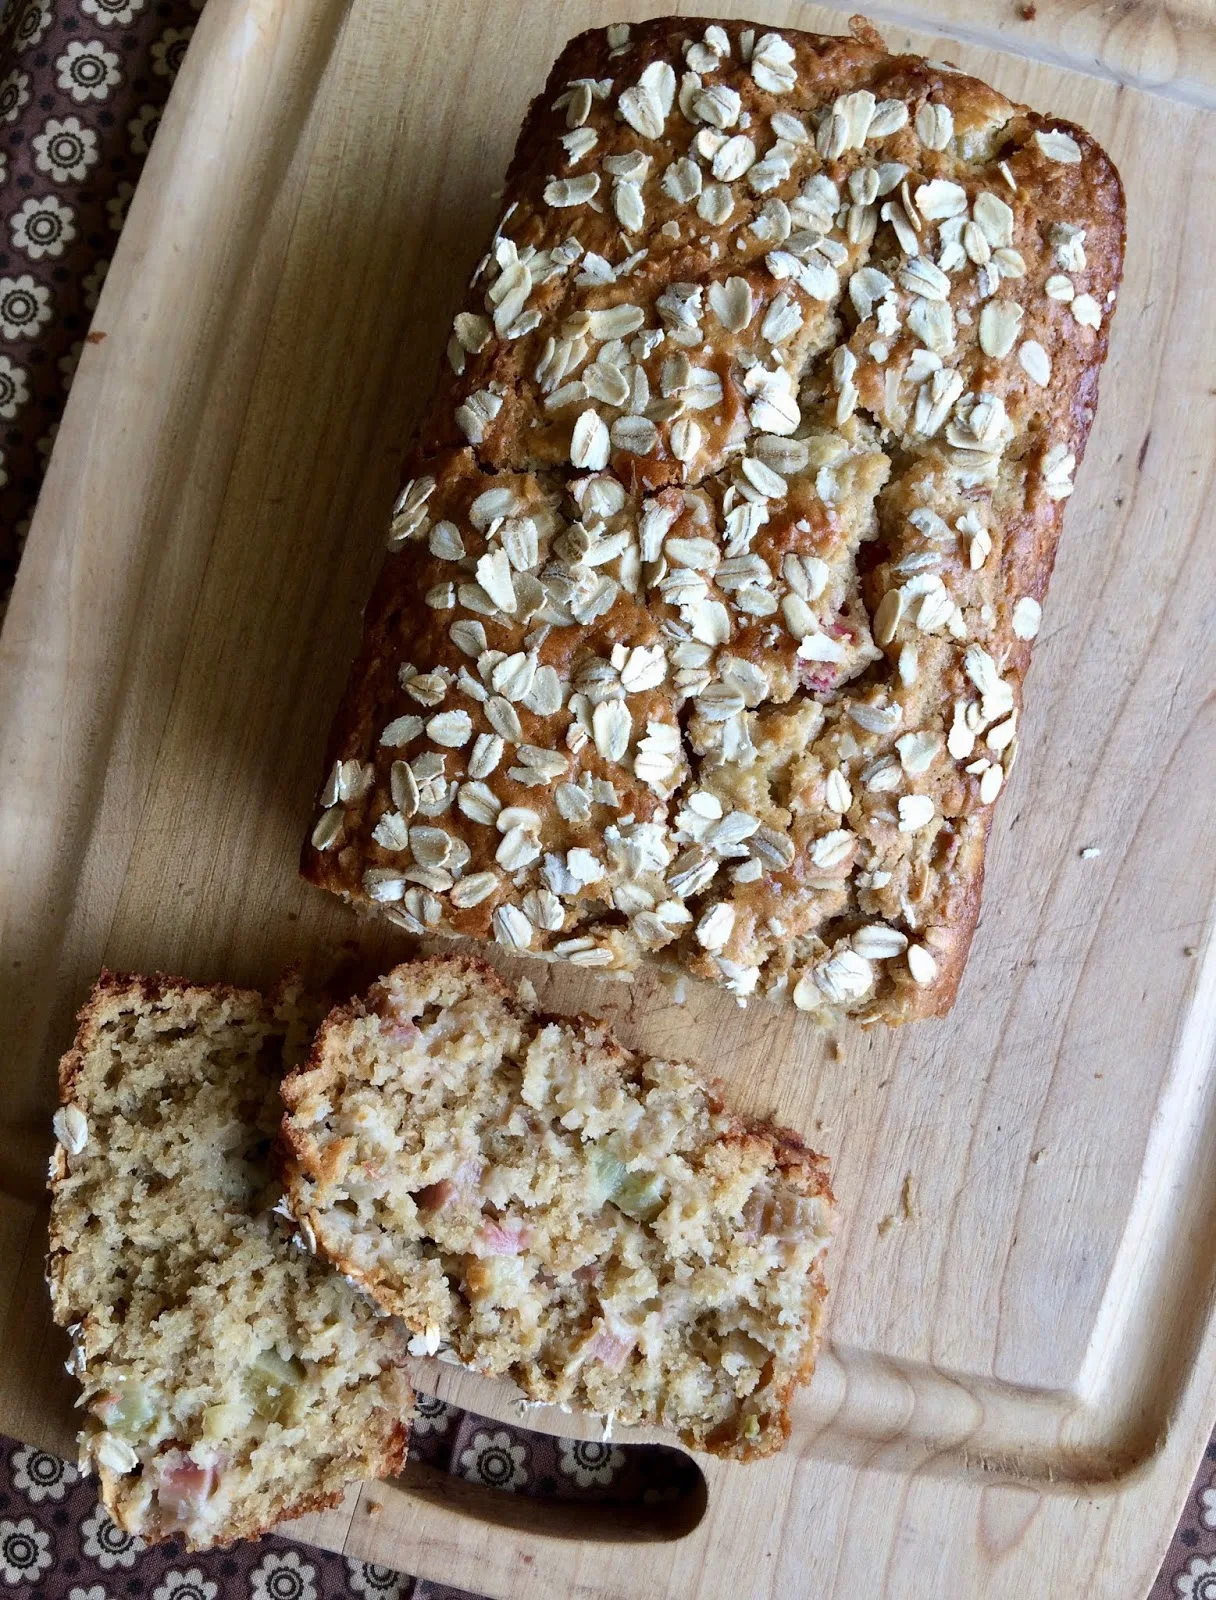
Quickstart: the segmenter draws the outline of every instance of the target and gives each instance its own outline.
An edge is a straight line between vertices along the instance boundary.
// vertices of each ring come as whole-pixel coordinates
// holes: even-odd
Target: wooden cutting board
[[[682,1008],[646,974],[627,987],[589,973],[539,971],[544,1002],[612,1013],[629,1042],[695,1056],[723,1075],[743,1105],[797,1126],[833,1157],[845,1220],[833,1261],[830,1339],[783,1458],[746,1469],[702,1460],[706,1502],[643,1526],[409,1473],[299,1527],[316,1542],[491,1595],[1017,1597],[1068,1593],[1133,1600],[1147,1589],[1216,1413],[1216,1087],[1214,1083],[1212,629],[1216,367],[1208,286],[1216,245],[1216,26],[1201,5],[1054,6],[1027,23],[1016,6],[951,0],[933,11],[953,42],[887,22],[888,40],[957,61],[1013,96],[1085,123],[1115,155],[1129,190],[1129,259],[1097,425],[1078,484],[1030,680],[1021,760],[996,815],[983,920],[955,1014],[901,1033],[821,1032],[800,1015],[691,988]],[[496,217],[495,194],[524,108],[568,33],[659,6],[495,0],[210,0],[142,182],[82,360],[0,644],[0,1013],[6,1042],[0,1139],[0,1429],[70,1451],[71,1395],[40,1279],[53,1066],[92,975],[104,963],[264,982],[290,960],[402,956],[408,944],[299,883],[293,869],[325,739],[379,554],[401,448],[426,397],[453,306]],[[421,1384],[488,1415],[517,1420],[505,1388],[421,1363]],[[778,0],[750,0],[766,22],[840,31],[844,14]],[[529,1413],[529,1426],[596,1433],[578,1418]]]

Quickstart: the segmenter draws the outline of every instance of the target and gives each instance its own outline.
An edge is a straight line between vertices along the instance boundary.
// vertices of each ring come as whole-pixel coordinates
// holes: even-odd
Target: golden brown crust
[[[172,998],[225,998],[237,1005],[260,1010],[264,1000],[259,992],[225,984],[197,985],[187,979],[163,973],[135,974],[103,968],[76,1015],[76,1032],[72,1044],[60,1059],[57,1071],[60,1105],[67,1105],[87,1051],[95,1044],[99,1022],[108,1004],[128,1001],[134,1005],[155,1005]]]
[[[895,1023],[946,1012],[955,999],[978,915],[992,805],[1013,760],[1021,695],[1075,469],[1086,449],[1122,266],[1125,204],[1117,170],[1085,130],[1016,105],[977,79],[886,49],[862,18],[844,38],[661,17],[572,39],[527,115],[507,178],[505,217],[474,282],[409,470],[358,658],[331,739],[319,816],[301,860],[306,878],[356,901],[377,902],[412,931],[459,933],[594,965],[629,968],[647,953],[736,993],[786,992],[803,1008]],[[499,806],[526,817],[511,845],[494,819]],[[751,833],[706,847],[716,817]]]

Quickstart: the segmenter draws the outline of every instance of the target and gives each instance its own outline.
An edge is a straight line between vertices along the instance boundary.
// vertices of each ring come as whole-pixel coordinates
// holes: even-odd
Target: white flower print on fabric
[[[1216,1600],[1216,1558],[1194,1557],[1186,1572],[1178,1574],[1174,1580],[1175,1588],[1182,1600]]]
[[[90,272],[82,278],[83,299],[84,307],[90,311],[95,310],[110,266],[110,259],[104,258],[98,261]]]
[[[476,1433],[471,1447],[463,1451],[460,1458],[462,1475],[469,1481],[480,1482],[489,1487],[513,1491],[524,1486],[529,1478],[524,1466],[527,1450],[524,1445],[513,1441],[509,1433],[503,1430],[492,1434]]]
[[[13,1486],[32,1503],[37,1504],[47,1500],[62,1501],[68,1487],[80,1481],[80,1473],[75,1467],[55,1456],[32,1448],[22,1448],[14,1453],[11,1464]],[[25,370],[12,365],[7,356],[0,354],[0,418],[11,419],[28,397]]]
[[[14,68],[0,82],[0,121],[11,124],[30,99],[29,75]]]
[[[32,48],[40,42],[53,20],[53,0],[26,0],[16,25],[13,38],[18,51]]]
[[[455,1409],[436,1397],[418,1393],[415,1398],[415,1413],[412,1425],[412,1432],[423,1435],[432,1433],[438,1435],[446,1434],[454,1417],[458,1415]]]
[[[164,77],[175,78],[179,70],[194,29],[190,26],[183,29],[168,28],[151,47],[152,73]]]
[[[31,144],[35,154],[35,164],[39,171],[48,173],[56,183],[84,180],[88,170],[99,160],[98,135],[93,129],[85,127],[76,116],[61,119],[51,118],[45,123],[42,132],[32,138]]]
[[[0,353],[0,419],[11,421],[29,399],[28,375],[26,370],[12,362],[7,354]],[[29,1475],[29,1468],[22,1460],[23,1456],[36,1452],[19,1451],[13,1459],[15,1472],[14,1483],[20,1489],[32,1488],[33,1478],[27,1486],[22,1480],[22,1474]],[[79,1480],[78,1470],[60,1461],[59,1466],[66,1467],[71,1476],[64,1476],[58,1481],[73,1483]],[[50,1461],[57,1461],[55,1457],[44,1457]],[[61,1493],[53,1498],[62,1498]]]
[[[573,1478],[580,1488],[609,1485],[618,1471],[625,1465],[626,1458],[622,1450],[602,1441],[562,1439],[559,1465],[561,1473]]]
[[[68,1591],[68,1600],[110,1600],[103,1585],[98,1584],[91,1586],[87,1589],[76,1585]]]
[[[163,108],[150,104],[144,104],[139,109],[137,115],[128,122],[127,126],[130,137],[130,147],[133,154],[146,155],[160,122]]]
[[[218,1586],[216,1582],[205,1579],[201,1568],[194,1567],[184,1571],[173,1570],[166,1573],[162,1581],[153,1592],[153,1600],[216,1600]]]
[[[0,1577],[6,1585],[15,1586],[36,1583],[41,1573],[52,1566],[54,1558],[50,1550],[50,1535],[38,1529],[32,1518],[27,1517],[18,1521],[0,1520]]]
[[[71,94],[72,99],[79,104],[92,100],[105,100],[113,87],[120,82],[119,57],[115,52],[108,50],[100,39],[85,42],[71,41],[66,50],[56,61],[58,87]]]
[[[0,336],[10,340],[33,337],[41,326],[50,320],[53,314],[50,304],[50,290],[36,283],[31,275],[23,274],[16,278],[0,277]]]
[[[7,486],[9,479],[3,451],[0,451],[0,488]]]
[[[1206,1528],[1216,1529],[1216,1477],[1209,1486],[1202,1491],[1200,1498],[1201,1503],[1200,1520]]]
[[[2,185],[7,181],[8,175],[8,156],[6,152],[0,151],[0,185]]]
[[[14,245],[33,260],[62,256],[66,245],[76,237],[75,213],[72,207],[65,204],[52,194],[40,198],[30,197],[8,218]]]
[[[347,1558],[346,1562],[349,1586],[354,1593],[367,1596],[372,1600],[400,1600],[410,1579],[395,1570],[369,1563],[359,1562]]]
[[[82,1550],[85,1557],[95,1562],[105,1571],[111,1571],[116,1567],[129,1568],[133,1566],[137,1555],[146,1549],[144,1542],[138,1536],[125,1533],[112,1520],[100,1503],[81,1524]]]
[[[129,26],[137,14],[145,9],[147,0],[81,0],[81,9],[96,20],[101,26]]]
[[[317,1600],[317,1591],[313,1581],[316,1576],[316,1568],[303,1560],[296,1551],[270,1552],[250,1575],[250,1600]]]
[[[122,182],[117,187],[114,197],[106,202],[106,208],[110,229],[117,233],[121,232],[125,222],[130,203],[135,191],[134,186],[128,182]]]

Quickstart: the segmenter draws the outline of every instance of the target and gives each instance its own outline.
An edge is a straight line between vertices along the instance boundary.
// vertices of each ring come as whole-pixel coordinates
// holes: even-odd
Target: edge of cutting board
[[[344,0],[211,0],[166,116],[97,314],[108,343],[86,348],[0,646],[0,752],[9,771],[33,775],[33,804],[0,812],[0,830],[21,830],[30,842],[20,881],[60,890],[64,915],[32,921],[27,963],[53,972],[72,968],[71,888],[81,883],[101,902],[116,905],[142,803],[123,739],[139,736],[114,715],[131,679],[149,664],[124,648],[133,618],[163,584],[185,599],[201,585],[210,551],[175,542],[176,530],[219,510],[238,449],[249,380],[239,354],[259,340],[260,318],[287,252],[309,147],[308,105],[349,9]],[[1132,1596],[1146,1588],[1216,1414],[1216,1330],[1211,1283],[1204,1281],[1170,1414],[1149,1407],[1147,1432],[1130,1415],[1113,1451],[1108,1430],[1088,1438],[1083,1424],[1113,1379],[1096,1348],[1081,1392],[1043,1395],[1044,1452],[1056,1461],[1063,1438],[1078,1463],[1067,1485],[1000,1451],[1001,1384],[978,1397],[935,1368],[887,1372],[860,1353],[828,1349],[814,1387],[800,1403],[790,1454],[747,1470],[701,1460],[709,1494],[706,1516],[683,1538],[650,1543],[642,1561],[625,1527],[549,1530],[545,1506],[412,1479],[351,1492],[343,1507],[284,1529],[334,1549],[503,1597],[537,1590],[592,1596],[737,1593],[743,1561],[749,1561],[760,1593],[924,1595],[929,1571],[942,1595],[1020,1596],[1031,1573],[1046,1593],[1085,1576],[1092,1595]],[[1094,7],[1073,6],[1020,53],[1058,65],[1096,64],[1101,73],[1163,92],[1190,106],[1213,104],[1213,31],[1202,7],[1132,7],[1139,31],[1105,26]],[[1216,1237],[1216,1196],[1199,1188],[1178,1204],[1179,1126],[1192,1153],[1216,1137],[1216,1110],[1210,1090],[1211,1007],[1196,1004],[1175,1050],[1167,1149],[1147,1165],[1138,1231],[1148,1233],[1164,1207],[1197,1260]],[[41,1292],[42,1205],[29,1186],[0,1195],[0,1324],[16,1335]],[[931,21],[970,42],[1017,49],[1021,37],[1003,10],[947,0]],[[122,607],[88,637],[87,673],[104,688],[87,700],[66,694],[65,662],[80,647],[79,608],[89,603],[92,572]],[[6,1023],[52,1035],[62,1021],[64,997],[5,973]],[[502,1420],[521,1421],[503,1387],[432,1366],[423,1381],[457,1403]],[[104,473],[107,416],[125,406],[147,469],[91,498]],[[226,427],[211,408],[186,483],[156,477],[163,440],[190,438],[215,383],[231,385]],[[130,830],[101,856],[79,810],[104,787],[129,801]],[[2,1394],[4,1426],[63,1448],[62,1419],[9,1385]],[[67,787],[62,807],[77,823],[67,841],[34,823],[41,783]],[[152,279],[140,269],[170,250],[193,263],[189,279]],[[527,1425],[596,1437],[595,1421],[535,1412]],[[148,523],[149,510],[164,533],[164,549],[123,544],[122,528]],[[36,1098],[18,1107],[16,1135],[38,1142],[46,1111]],[[209,142],[230,178],[218,191],[189,153]],[[42,1344],[29,1368],[45,1383],[60,1350]],[[1104,1305],[1108,1333],[1139,1313],[1133,1303]],[[64,706],[69,718],[49,738],[45,705]],[[1216,990],[1210,943],[1199,988]],[[167,716],[173,684],[144,713]],[[222,338],[207,322],[236,308]],[[878,9],[876,17],[902,26],[918,19]],[[62,1379],[41,1393],[67,1395]],[[193,371],[200,348],[211,364]],[[262,224],[251,238],[249,208]]]

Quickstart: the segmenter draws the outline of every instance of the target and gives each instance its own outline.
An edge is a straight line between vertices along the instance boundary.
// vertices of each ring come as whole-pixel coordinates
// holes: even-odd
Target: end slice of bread
[[[150,1541],[178,1534],[192,1551],[256,1535],[281,1519],[337,1502],[351,1480],[394,1473],[404,1462],[413,1395],[403,1373],[405,1336],[332,1271],[294,1244],[270,1165],[281,1109],[277,1090],[283,1069],[298,1059],[318,1020],[287,992],[270,1001],[256,992],[104,973],[79,1016],[78,1038],[60,1064],[48,1274],[55,1318],[73,1334],[73,1369],[83,1388],[82,1464],[99,1472],[103,1501],[119,1526]]]
[[[790,1394],[813,1370],[825,1293],[821,1264],[835,1217],[826,1161],[785,1130],[741,1120],[688,1065],[631,1054],[600,1021],[537,1016],[482,962],[452,956],[399,966],[371,989],[365,1001],[334,1011],[320,1028],[307,1064],[284,1080],[287,1200],[305,1238],[413,1331],[415,1352],[449,1349],[464,1364],[513,1379],[533,1400],[575,1403],[628,1424],[665,1425],[696,1449],[742,1458],[771,1453],[787,1438]]]

